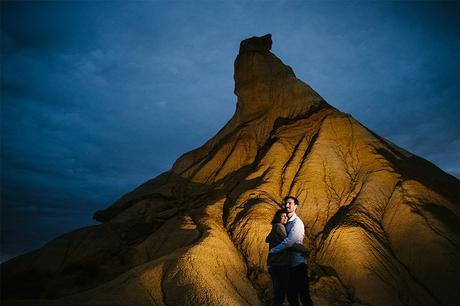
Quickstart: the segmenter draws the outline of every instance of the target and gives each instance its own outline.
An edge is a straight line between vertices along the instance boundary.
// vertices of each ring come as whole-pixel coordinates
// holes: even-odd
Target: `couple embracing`
[[[286,295],[290,305],[299,305],[299,298],[303,305],[314,305],[309,295],[308,280],[308,271],[305,257],[307,252],[303,245],[303,241],[305,233],[304,224],[300,218],[296,215],[296,210],[299,205],[298,198],[291,196],[286,196],[283,201],[283,209],[276,212],[272,224],[272,230],[265,240],[269,243],[268,269],[273,282],[273,300],[272,305],[282,305]]]

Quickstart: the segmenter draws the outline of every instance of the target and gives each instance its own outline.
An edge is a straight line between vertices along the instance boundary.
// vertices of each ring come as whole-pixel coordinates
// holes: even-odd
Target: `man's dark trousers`
[[[299,298],[304,306],[308,306],[313,305],[309,292],[308,269],[306,263],[302,263],[294,267],[290,267],[289,272],[288,297],[289,305],[293,306],[295,305],[299,305]]]

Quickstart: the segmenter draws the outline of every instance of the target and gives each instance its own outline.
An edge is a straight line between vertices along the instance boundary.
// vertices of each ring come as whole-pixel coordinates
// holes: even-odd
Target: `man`
[[[309,292],[308,277],[308,271],[305,259],[300,252],[291,251],[291,263],[289,271],[288,290],[288,300],[290,305],[299,305],[299,297],[303,305],[313,305]],[[282,242],[270,250],[269,253],[278,253],[292,246],[296,243],[302,244],[304,239],[305,231],[303,222],[296,214],[296,210],[299,204],[298,198],[291,196],[286,196],[283,201],[285,210],[286,210],[288,217],[288,223],[286,224],[287,236]]]

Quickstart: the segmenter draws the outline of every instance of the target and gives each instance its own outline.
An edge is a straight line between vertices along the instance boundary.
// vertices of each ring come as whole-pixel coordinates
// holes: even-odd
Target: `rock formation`
[[[94,216],[101,224],[80,229],[57,238],[40,249],[11,260],[2,265],[2,297],[9,303],[45,303],[51,299],[65,304],[156,305],[257,305],[269,303],[271,290],[266,264],[268,249],[265,238],[270,229],[270,221],[283,196],[290,194],[298,197],[301,203],[297,212],[306,225],[305,246],[311,250],[309,261],[311,280],[310,289],[315,305],[459,305],[459,218],[459,181],[422,158],[415,156],[373,133],[350,116],[332,107],[311,88],[296,77],[293,71],[271,52],[271,35],[243,40],[235,64],[235,93],[238,97],[235,115],[219,132],[201,147],[185,154],[176,161],[171,170],[143,184]]]

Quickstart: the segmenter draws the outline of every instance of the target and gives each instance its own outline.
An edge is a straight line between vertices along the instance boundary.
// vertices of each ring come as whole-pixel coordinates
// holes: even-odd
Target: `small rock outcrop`
[[[51,299],[64,303],[126,305],[254,305],[269,304],[271,289],[266,264],[268,248],[264,238],[270,230],[270,221],[285,194],[297,196],[302,203],[297,212],[306,225],[305,246],[311,250],[309,261],[311,280],[310,289],[315,305],[459,305],[459,181],[429,162],[402,149],[375,134],[354,119],[331,106],[315,91],[296,77],[293,71],[271,52],[271,34],[242,41],[235,63],[235,93],[238,99],[235,114],[219,132],[202,146],[181,156],[170,170],[140,186],[94,216],[102,224],[77,230],[51,241],[42,248],[1,264],[2,298],[8,302],[18,300],[43,303]]]

